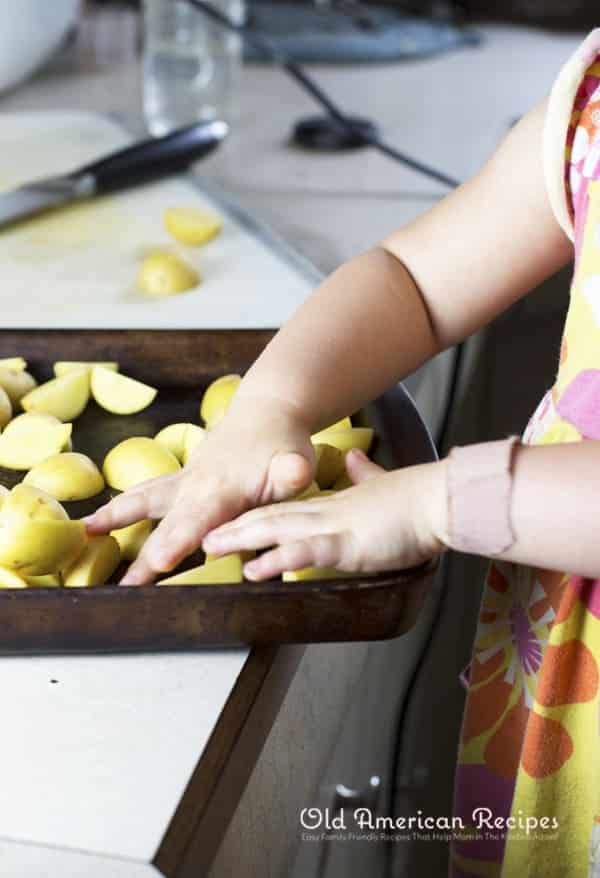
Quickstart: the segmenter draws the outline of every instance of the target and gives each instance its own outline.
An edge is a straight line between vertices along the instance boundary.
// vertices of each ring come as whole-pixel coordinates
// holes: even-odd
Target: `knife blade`
[[[194,161],[209,154],[225,139],[229,130],[227,124],[220,119],[180,129],[163,137],[150,139],[114,153],[68,174],[51,177],[30,183],[0,195],[0,229],[48,210],[84,199],[148,182],[184,170]]]

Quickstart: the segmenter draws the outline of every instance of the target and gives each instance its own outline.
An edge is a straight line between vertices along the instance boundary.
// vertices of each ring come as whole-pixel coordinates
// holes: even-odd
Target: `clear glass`
[[[199,11],[183,0],[144,0],[143,101],[147,125],[153,136],[160,136],[176,128],[199,121],[221,118],[230,122],[235,118],[242,50],[240,37],[210,21]],[[243,22],[245,13],[245,0],[212,0],[212,4],[237,22]]]

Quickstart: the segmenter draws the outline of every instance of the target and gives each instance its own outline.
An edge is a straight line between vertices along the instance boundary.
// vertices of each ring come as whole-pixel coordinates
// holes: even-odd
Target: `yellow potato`
[[[157,394],[157,389],[121,374],[102,367],[93,367],[91,375],[91,392],[96,402],[103,408],[112,413],[122,415],[134,414],[148,407],[154,400]]]
[[[0,386],[0,430],[4,428],[10,421],[12,417],[12,405],[9,397],[5,390]]]
[[[75,361],[58,361],[54,363],[54,373],[56,377],[62,377],[70,372],[77,371],[84,371],[89,374],[94,367],[98,366],[115,372],[119,370],[119,364],[115,362],[97,362]]]
[[[181,467],[176,457],[161,444],[152,439],[144,437],[134,437],[121,442],[110,451],[104,461],[103,469],[104,477],[109,486],[120,491],[124,491],[136,485],[153,478],[178,471]]]
[[[5,567],[0,567],[0,589],[5,589],[16,588],[20,589],[25,588],[28,586],[27,580],[13,570],[11,570]]]
[[[197,425],[191,424],[185,434],[183,458],[183,465],[187,464],[193,452],[206,437],[206,433],[205,429]]]
[[[234,555],[220,556],[208,554],[205,557],[205,563],[211,563],[221,558],[230,557],[234,557],[239,556],[243,564],[248,561],[253,560],[256,556],[256,550],[242,550]]]
[[[151,296],[168,296],[185,292],[198,286],[201,282],[200,274],[173,252],[154,250],[144,257],[138,276],[137,282],[140,289]]]
[[[317,444],[327,442],[326,435],[331,432],[337,432],[341,430],[351,429],[352,425],[350,417],[348,416],[323,429],[311,437],[314,444]]]
[[[165,447],[182,463],[184,462],[185,442],[186,434],[189,427],[195,427],[195,425],[188,423],[175,423],[169,425],[158,432],[154,438],[158,442]]]
[[[200,566],[162,580],[156,583],[158,586],[171,585],[196,585],[230,583],[238,583],[243,581],[242,560],[239,554],[232,554],[207,562]]]
[[[344,490],[353,486],[353,483],[346,471],[344,471],[336,480],[332,486],[334,491],[335,492]]]
[[[27,363],[25,359],[21,357],[13,357],[9,358],[0,359],[0,369],[6,369],[17,372],[21,372],[27,370]]]
[[[50,414],[64,422],[69,422],[80,416],[87,405],[90,395],[90,386],[89,375],[84,371],[76,370],[66,374],[62,377],[53,379],[32,390],[21,399],[21,405],[26,412],[33,413],[33,412]]]
[[[344,455],[353,448],[359,448],[367,455],[373,439],[374,432],[372,428],[364,427],[353,428],[327,432],[323,440],[329,445],[340,450]],[[316,441],[313,436],[313,443]]]
[[[222,220],[215,215],[201,209],[188,207],[166,209],[163,213],[163,221],[168,232],[178,241],[187,245],[199,245],[204,243],[218,235],[222,228]]]
[[[321,489],[325,489],[331,487],[337,478],[345,472],[345,454],[340,449],[328,444],[315,444],[316,464],[316,481]]]
[[[151,520],[145,519],[123,528],[112,531],[110,535],[115,538],[119,545],[121,554],[121,559],[125,561],[132,562],[136,560],[144,544],[152,532],[154,524]]]
[[[72,424],[63,424],[51,415],[32,413],[19,416],[10,422],[0,436],[0,466],[19,471],[31,470],[47,458],[59,453],[69,446],[72,429]]]
[[[85,525],[81,522],[69,520],[67,513],[57,500],[30,485],[18,484],[0,506],[0,565],[16,571],[25,576],[38,576],[56,572],[69,563],[82,551],[86,543]]]
[[[319,486],[316,481],[313,480],[309,485],[296,495],[290,498],[287,502],[307,500],[317,496],[320,494]]]
[[[0,385],[6,392],[11,402],[13,410],[17,410],[23,397],[37,386],[37,382],[28,372],[24,371],[13,370],[5,368],[0,368]]]
[[[120,563],[120,551],[118,541],[111,536],[94,536],[89,538],[88,542],[83,551],[72,564],[63,570],[62,577],[64,586],[69,588],[101,586],[107,584]]]
[[[30,576],[26,577],[27,585],[31,587],[60,587],[62,584],[60,574],[57,573],[53,574],[48,574],[41,576]]]
[[[288,582],[321,579],[333,579],[346,578],[358,575],[350,573],[339,571],[334,568],[328,568],[308,567],[293,571],[287,571],[283,572],[282,577],[283,581]]]
[[[200,416],[205,423],[208,429],[212,429],[224,416],[241,381],[241,376],[237,374],[228,374],[221,377],[212,382],[206,390],[201,401],[200,412]]]
[[[35,467],[26,475],[24,482],[40,489],[62,502],[85,500],[95,496],[102,492],[105,486],[103,477],[96,465],[90,458],[82,454],[74,453],[61,453],[49,457]]]

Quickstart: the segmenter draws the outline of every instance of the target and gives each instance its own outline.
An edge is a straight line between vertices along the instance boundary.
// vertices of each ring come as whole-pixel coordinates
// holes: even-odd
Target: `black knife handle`
[[[80,169],[70,176],[78,178],[95,178],[94,192],[100,194],[151,181],[184,170],[194,161],[212,152],[228,134],[228,126],[220,119],[180,129],[163,137],[150,139],[119,151]]]

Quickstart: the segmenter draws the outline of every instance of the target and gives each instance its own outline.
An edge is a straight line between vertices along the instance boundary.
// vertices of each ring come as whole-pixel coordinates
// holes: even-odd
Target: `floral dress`
[[[453,878],[484,876],[491,878],[600,878],[600,729],[599,725],[600,639],[600,581],[509,563],[492,562],[486,581],[468,680],[468,693],[461,734],[455,788],[455,815],[462,822],[452,846],[450,871]],[[535,445],[600,439],[600,32],[594,30],[560,74],[549,101],[545,131],[544,164],[548,193],[557,219],[575,243],[575,268],[556,381],[544,396],[527,427],[522,441]],[[564,496],[564,516],[577,498]]]

